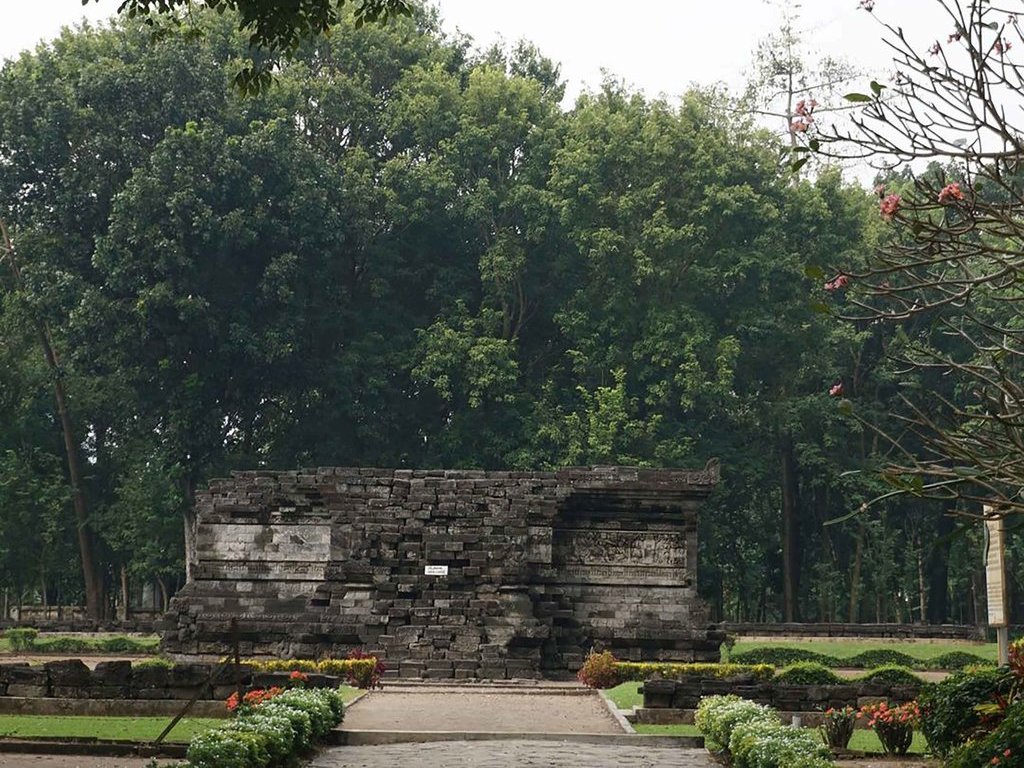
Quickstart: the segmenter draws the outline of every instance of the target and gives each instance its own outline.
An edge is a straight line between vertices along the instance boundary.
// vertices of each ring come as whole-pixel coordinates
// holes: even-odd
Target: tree
[[[839,314],[866,322],[893,323],[900,331],[889,352],[909,370],[918,371],[929,380],[947,379],[954,388],[905,388],[900,398],[906,408],[894,424],[875,426],[899,452],[883,470],[896,492],[956,502],[959,513],[980,516],[988,504],[999,514],[1017,514],[1024,510],[1024,394],[1021,375],[1024,358],[1024,327],[1021,323],[1024,190],[1021,129],[1012,107],[1024,82],[1024,67],[1014,62],[1022,39],[1018,16],[986,0],[963,3],[935,0],[949,21],[949,38],[921,51],[903,30],[884,25],[895,56],[896,76],[890,84],[872,82],[870,93],[848,95],[849,102],[864,105],[854,132],[826,131],[815,137],[827,154],[872,158],[885,167],[922,160],[934,163],[909,175],[907,184],[879,187],[879,216],[892,225],[888,239],[862,270],[836,261],[840,275],[826,286],[840,299]],[[874,2],[860,4],[871,13]]]
[[[235,82],[244,91],[257,91],[269,84],[276,54],[292,55],[302,42],[327,32],[341,21],[348,0],[305,0],[301,2],[267,2],[263,0],[122,0],[118,10],[130,18],[143,17],[153,25],[159,17],[180,25],[182,17],[209,8],[219,13],[230,12],[236,15],[239,30],[248,32],[250,49],[253,56],[252,64],[238,72]],[[367,22],[385,22],[395,16],[411,16],[413,8],[411,0],[353,0],[353,19],[357,29]],[[90,0],[82,0],[84,6]]]

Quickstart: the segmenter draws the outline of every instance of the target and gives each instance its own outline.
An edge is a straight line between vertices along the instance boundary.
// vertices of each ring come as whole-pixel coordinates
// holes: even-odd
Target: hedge
[[[992,669],[959,672],[940,682],[926,686],[918,697],[922,715],[921,729],[932,751],[940,757],[946,757],[957,747],[972,737],[983,719],[976,707],[994,700],[999,696],[1005,697],[1010,693],[1015,679],[1007,668]]]
[[[846,659],[801,648],[765,646],[730,655],[730,662],[741,664],[767,664],[777,667],[783,667],[802,662],[816,663],[831,668],[849,668],[870,669],[882,666],[895,665],[912,669],[956,671],[971,666],[995,667],[995,663],[979,656],[961,651],[951,651],[928,660],[920,659],[895,649],[879,649],[862,652]]]
[[[785,667],[774,676],[773,682],[785,685],[837,685],[845,682],[830,669],[820,664],[808,662],[799,662]]]
[[[668,679],[675,679],[695,676],[699,677],[723,679],[746,675],[750,675],[759,680],[770,680],[774,672],[774,667],[764,664],[756,664],[752,665],[740,664],[644,662],[629,662],[617,661],[614,666],[621,682],[650,680],[656,675]]]
[[[319,661],[298,659],[290,660],[270,660],[249,662],[254,672],[288,672],[297,671],[317,673],[345,678],[357,687],[366,688],[372,687],[378,675],[378,661],[374,656],[354,659],[324,659]]]

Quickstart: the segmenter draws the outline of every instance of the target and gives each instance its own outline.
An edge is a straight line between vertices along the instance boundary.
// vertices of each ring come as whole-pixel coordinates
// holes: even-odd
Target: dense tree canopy
[[[324,39],[299,43],[270,88],[244,98],[231,85],[234,64],[249,52],[235,16],[198,15],[202,36],[154,38],[139,19],[71,33],[3,67],[0,83],[0,215],[11,227],[22,265],[21,282],[1,270],[0,461],[0,585],[19,598],[74,599],[80,592],[71,513],[51,390],[55,375],[66,385],[102,578],[108,591],[121,574],[173,587],[189,544],[191,496],[204,480],[235,468],[341,465],[518,468],[612,462],[677,467],[721,460],[723,484],[702,517],[702,587],[721,618],[974,620],[979,543],[970,534],[950,539],[945,507],[912,498],[893,499],[871,514],[826,526],[881,492],[876,472],[889,447],[843,413],[830,389],[872,414],[899,408],[898,383],[932,386],[926,377],[906,379],[887,361],[893,333],[870,322],[843,325],[820,311],[826,271],[834,263],[864,264],[883,231],[873,196],[831,171],[795,180],[780,163],[780,139],[725,110],[727,94],[694,90],[677,103],[648,99],[611,80],[566,111],[557,67],[529,45],[477,53],[441,33],[434,15],[420,12],[387,25],[357,27],[348,15]],[[27,319],[46,321],[63,361],[58,371],[47,368]]]

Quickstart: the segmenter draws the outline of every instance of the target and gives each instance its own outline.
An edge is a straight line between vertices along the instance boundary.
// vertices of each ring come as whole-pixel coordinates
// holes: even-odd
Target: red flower
[[[841,273],[831,280],[825,283],[824,288],[827,292],[833,292],[847,286],[850,279],[847,275]]]
[[[299,670],[294,670],[289,674],[289,679],[293,681],[303,682],[307,682],[309,678],[308,674]]]
[[[844,387],[842,382],[838,382],[829,389],[829,396],[836,397],[842,396],[844,391]]]
[[[240,702],[238,692],[231,694],[226,701],[226,708],[231,712],[235,711],[238,707]]]
[[[898,211],[901,204],[901,197],[896,194],[891,194],[882,199],[880,206],[880,213],[884,220],[891,220]]]
[[[953,200],[964,200],[964,195],[958,183],[950,183],[941,190],[938,196],[938,202],[941,204],[945,204]]]

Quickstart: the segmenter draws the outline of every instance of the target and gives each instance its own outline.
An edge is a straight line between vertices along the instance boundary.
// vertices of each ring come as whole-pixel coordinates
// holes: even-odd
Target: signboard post
[[[998,660],[1000,665],[1007,665],[1009,661],[1009,637],[1007,620],[1005,578],[1005,552],[1004,521],[1002,517],[985,519],[986,545],[986,576],[988,619],[988,625],[996,629],[998,648]],[[985,507],[986,514],[992,514],[992,507]]]

